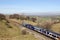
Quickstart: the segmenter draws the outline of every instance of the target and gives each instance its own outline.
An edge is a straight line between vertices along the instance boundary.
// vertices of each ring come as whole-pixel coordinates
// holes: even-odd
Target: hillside
[[[11,37],[16,36],[20,34],[20,29],[19,28],[15,26],[10,23],[9,26],[5,24],[7,23],[3,21],[0,21],[0,37]],[[11,28],[8,27],[11,26]]]
[[[0,21],[0,40],[39,40],[32,35],[33,34],[28,34],[24,35],[22,34],[22,30],[17,26],[16,26],[10,22],[8,27],[8,24],[7,26],[5,21],[4,21]],[[11,28],[9,28],[10,25]]]
[[[60,23],[56,24],[52,25],[52,26],[51,30],[57,33],[60,33]]]
[[[60,33],[60,23],[56,23],[58,24],[54,24],[52,25],[50,30],[51,30],[57,33]],[[34,25],[34,26],[38,24],[31,21],[25,20],[24,22]],[[10,19],[13,21],[15,21],[19,23],[22,23],[22,20],[18,20],[18,21],[14,19]],[[44,20],[40,19],[42,20],[40,24],[44,25],[45,24],[41,24],[47,20]],[[50,27],[49,26],[49,28],[50,28]]]

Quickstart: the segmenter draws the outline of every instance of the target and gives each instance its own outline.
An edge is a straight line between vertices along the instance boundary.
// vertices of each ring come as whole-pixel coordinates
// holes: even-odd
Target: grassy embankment
[[[60,33],[60,23],[56,24],[52,25],[52,26],[51,30],[57,33]]]
[[[37,39],[31,34],[22,35],[20,28],[15,26],[16,25],[10,24],[12,23],[8,24],[13,28],[9,28],[5,23],[7,22],[3,21],[0,21],[0,40],[37,40],[39,39]],[[4,39],[2,39],[2,38],[3,38]],[[8,39],[6,39],[6,38],[7,38]]]

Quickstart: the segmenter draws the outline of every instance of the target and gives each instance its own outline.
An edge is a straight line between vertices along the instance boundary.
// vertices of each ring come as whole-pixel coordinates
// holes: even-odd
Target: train
[[[60,34],[56,33],[46,29],[34,26],[30,24],[27,24],[23,23],[22,25],[27,28],[40,33],[45,35],[56,40],[59,38],[60,38]]]

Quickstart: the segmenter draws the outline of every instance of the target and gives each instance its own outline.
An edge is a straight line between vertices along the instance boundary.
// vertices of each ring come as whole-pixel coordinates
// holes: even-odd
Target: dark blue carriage
[[[24,27],[26,27],[32,30],[34,30],[34,27],[30,24],[25,24]]]

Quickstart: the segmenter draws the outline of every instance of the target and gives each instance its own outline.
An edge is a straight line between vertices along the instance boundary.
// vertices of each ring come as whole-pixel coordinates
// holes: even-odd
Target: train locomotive
[[[34,25],[28,24],[22,24],[23,26],[27,28],[35,31],[45,35],[52,38],[56,40],[58,38],[60,38],[60,34],[53,32],[43,28],[32,26]]]

